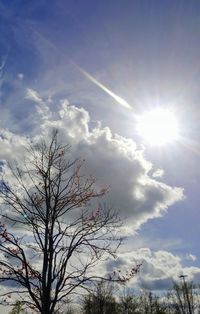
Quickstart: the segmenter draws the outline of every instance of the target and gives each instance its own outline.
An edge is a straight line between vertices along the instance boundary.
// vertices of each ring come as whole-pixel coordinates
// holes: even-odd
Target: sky
[[[168,289],[173,279],[184,273],[197,282],[200,277],[199,225],[200,213],[199,206],[200,200],[199,185],[200,177],[199,162],[200,146],[199,112],[200,54],[200,2],[193,0],[164,0],[112,0],[108,1],[76,0],[50,0],[19,0],[7,1],[0,0],[0,160],[22,159],[24,146],[29,138],[35,138],[40,135],[45,136],[54,126],[60,130],[63,140],[72,144],[72,154],[86,158],[89,173],[93,173],[101,183],[109,185],[110,193],[107,201],[117,208],[124,221],[124,229],[127,239],[119,254],[117,264],[127,267],[137,260],[144,262],[137,280],[138,285],[156,290]],[[137,132],[136,117],[156,107],[173,109],[180,125],[181,138],[162,147],[149,145]],[[113,268],[113,263],[108,263],[107,269]]]

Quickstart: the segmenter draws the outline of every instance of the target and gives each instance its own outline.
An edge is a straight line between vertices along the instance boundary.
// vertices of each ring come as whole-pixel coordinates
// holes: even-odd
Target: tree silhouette
[[[126,278],[114,273],[103,276],[95,274],[95,267],[98,262],[110,255],[114,255],[121,241],[117,234],[120,222],[115,212],[111,209],[104,206],[95,205],[93,200],[101,198],[108,191],[104,187],[98,190],[95,189],[96,181],[94,177],[85,177],[82,172],[83,161],[69,159],[70,146],[61,144],[58,140],[58,134],[55,130],[50,141],[44,141],[36,145],[31,145],[28,149],[28,157],[24,163],[23,169],[16,164],[9,167],[14,183],[9,181],[6,177],[2,176],[0,195],[3,202],[2,216],[0,226],[0,281],[7,289],[2,296],[4,304],[10,303],[17,293],[21,303],[43,314],[55,313],[67,297],[77,293],[77,289],[82,288],[88,289],[94,280],[102,279],[113,280],[123,282],[131,277],[138,271],[138,267],[132,269]],[[23,232],[24,236],[18,235]]]
[[[118,313],[117,308],[117,303],[115,298],[113,294],[113,289],[115,288],[111,285],[105,283],[105,282],[102,281],[97,284],[95,291],[89,293],[89,294],[85,296],[83,300],[83,304],[82,308],[83,314],[116,314]]]

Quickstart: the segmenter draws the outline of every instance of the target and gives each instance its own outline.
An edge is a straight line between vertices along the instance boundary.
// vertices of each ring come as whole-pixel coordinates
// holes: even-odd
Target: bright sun
[[[179,134],[179,130],[178,123],[175,116],[173,112],[167,109],[156,108],[156,109],[151,110],[138,117],[138,122],[137,126],[138,134],[143,137],[146,143],[151,145],[158,146],[162,146],[170,143],[178,139]]]

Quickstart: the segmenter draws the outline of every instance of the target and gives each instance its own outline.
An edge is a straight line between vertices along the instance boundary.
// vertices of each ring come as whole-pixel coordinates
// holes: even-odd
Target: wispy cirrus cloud
[[[191,261],[194,262],[198,259],[197,258],[195,255],[191,254],[187,253],[189,254],[186,254],[186,259]]]
[[[26,94],[25,98],[33,101],[37,103],[42,104],[44,103],[42,99],[36,91],[30,88],[28,88]]]

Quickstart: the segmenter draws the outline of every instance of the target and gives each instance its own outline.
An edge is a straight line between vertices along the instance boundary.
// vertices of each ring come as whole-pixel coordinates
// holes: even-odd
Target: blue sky
[[[199,162],[199,126],[200,40],[200,1],[182,1],[107,0],[48,1],[44,0],[24,1],[0,1],[0,68],[0,121],[3,132],[9,132],[9,140],[15,147],[23,136],[37,136],[41,125],[48,127],[47,120],[58,120],[58,114],[61,103],[66,100],[77,110],[83,108],[91,118],[87,124],[91,131],[100,121],[102,130],[107,126],[112,133],[132,140],[141,150],[142,140],[136,133],[134,110],[139,113],[156,106],[164,107],[169,105],[175,108],[182,130],[184,140],[161,148],[146,146],[142,154],[145,161],[152,162],[152,171],[160,168],[164,170],[164,177],[156,179],[156,182],[162,182],[168,186],[184,188],[185,198],[177,196],[165,206],[165,212],[159,211],[161,217],[157,218],[154,210],[157,202],[152,203],[152,214],[148,215],[148,202],[137,209],[145,212],[145,220],[138,212],[132,217],[134,224],[138,221],[137,236],[130,235],[127,246],[129,251],[145,247],[154,252],[162,250],[180,257],[182,267],[199,267],[200,256],[199,247],[199,222],[200,216],[199,205],[200,201],[199,184],[200,177]],[[133,108],[133,113],[120,106],[116,101],[85,77],[74,64],[81,67],[118,95],[127,101]],[[97,157],[102,158],[94,164],[87,155],[88,152],[84,145],[81,151],[80,146],[78,152],[88,158],[91,169],[102,166],[104,153],[98,151]],[[128,176],[127,164],[119,158],[114,158],[123,174]],[[86,119],[81,110],[73,122],[78,124],[81,118]],[[99,136],[99,143],[105,146],[105,142]],[[42,106],[36,113],[36,104]],[[80,133],[75,133],[77,141]],[[18,137],[11,140],[15,133]],[[131,203],[127,199],[127,208]],[[7,155],[2,153],[2,160]],[[189,258],[192,253],[196,258]],[[111,195],[110,201],[114,202]],[[101,180],[101,170],[99,174]]]

